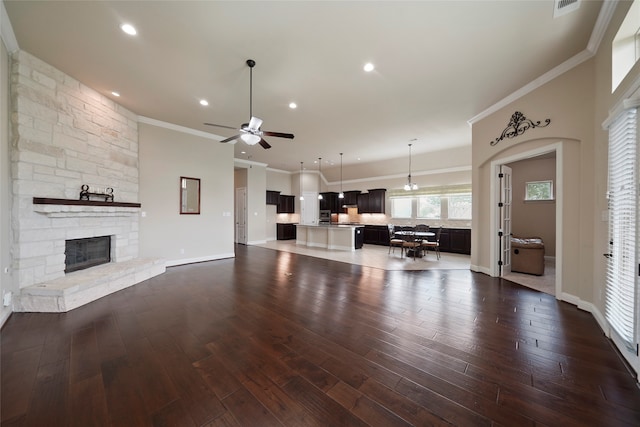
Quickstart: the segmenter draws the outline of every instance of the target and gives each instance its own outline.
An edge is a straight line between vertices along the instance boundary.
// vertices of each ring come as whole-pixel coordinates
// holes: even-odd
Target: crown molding
[[[618,0],[605,1],[602,6],[586,49],[544,74],[510,95],[506,97],[467,121],[470,126],[496,112],[537,89],[556,78],[586,61],[595,56],[618,3]]]
[[[3,1],[0,1],[0,36],[8,52],[11,54],[19,50],[19,46],[17,40],[13,31],[12,26],[5,8]]]
[[[249,160],[241,159],[234,158],[234,166],[238,166],[240,167],[247,168],[251,166],[257,166],[266,167],[267,165],[268,164]]]
[[[205,132],[174,124],[158,120],[143,116],[138,116],[138,122],[147,124],[179,132],[217,141],[222,140],[222,137]]]

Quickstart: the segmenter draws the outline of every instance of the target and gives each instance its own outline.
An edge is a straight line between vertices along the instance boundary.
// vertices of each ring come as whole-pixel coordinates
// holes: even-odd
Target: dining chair
[[[395,231],[396,227],[394,225],[390,224],[388,225],[389,233],[389,253],[391,253],[391,249],[393,248],[393,252],[395,253],[395,248],[397,247],[401,248],[401,252],[405,251],[404,250],[403,245],[404,242],[402,238],[398,237],[395,236]]]
[[[428,252],[429,249],[433,249],[436,253],[437,259],[440,260],[440,256],[439,243],[442,229],[441,225],[437,230],[435,236],[435,241],[423,240],[421,245],[423,250],[427,252]]]

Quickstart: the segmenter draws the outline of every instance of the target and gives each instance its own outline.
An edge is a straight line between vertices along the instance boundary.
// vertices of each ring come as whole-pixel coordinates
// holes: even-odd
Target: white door
[[[512,169],[505,165],[500,165],[498,170],[499,194],[498,200],[499,216],[499,226],[498,230],[499,248],[500,253],[498,259],[500,277],[511,272],[511,231],[512,227],[511,218],[512,192]]]
[[[310,192],[303,193],[304,200],[300,201],[301,208],[300,217],[300,223],[307,225],[314,225],[318,223],[319,207],[318,194]]]
[[[246,208],[247,200],[247,189],[243,187],[236,189],[235,205],[235,242],[237,243],[246,245],[247,241],[247,212]]]

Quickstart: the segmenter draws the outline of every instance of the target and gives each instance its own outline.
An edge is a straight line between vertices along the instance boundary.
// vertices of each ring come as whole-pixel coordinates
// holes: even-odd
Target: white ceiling
[[[257,62],[253,72],[253,113],[264,120],[263,130],[295,133],[295,140],[264,137],[273,147],[269,150],[239,142],[235,146],[235,157],[266,163],[275,169],[298,171],[301,161],[315,170],[314,160],[323,157],[323,174],[335,180],[341,151],[345,166],[391,159],[388,170],[375,170],[378,175],[406,172],[407,144],[414,139],[412,150],[414,156],[454,147],[471,147],[471,128],[467,121],[550,70],[587,49],[602,1],[582,1],[577,11],[553,19],[554,1],[317,1],[277,2],[215,1],[3,1],[20,49],[32,54],[111,98],[113,89],[122,94],[116,101],[141,116],[217,135],[219,140],[235,134],[232,130],[204,126],[204,121],[238,127],[249,119],[249,57]],[[124,22],[133,23],[139,32],[135,37],[125,35],[118,27]],[[375,63],[376,71],[366,74],[361,67],[368,61]],[[201,98],[209,100],[209,107],[198,105]],[[294,111],[287,106],[292,100],[299,105]]]

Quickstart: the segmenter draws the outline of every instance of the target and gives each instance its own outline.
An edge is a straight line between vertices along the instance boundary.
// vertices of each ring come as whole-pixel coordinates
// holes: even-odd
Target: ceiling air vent
[[[561,16],[576,10],[579,8],[581,0],[555,0],[554,5],[554,18]]]

